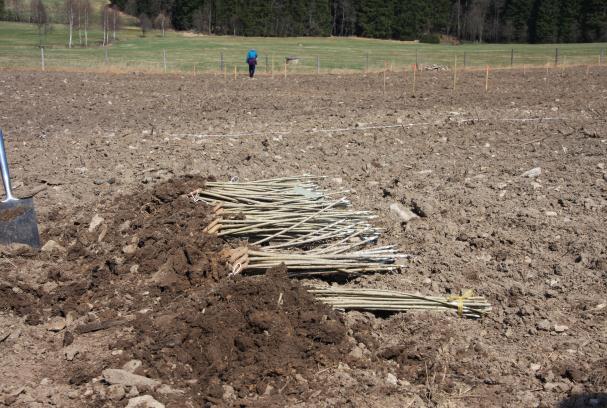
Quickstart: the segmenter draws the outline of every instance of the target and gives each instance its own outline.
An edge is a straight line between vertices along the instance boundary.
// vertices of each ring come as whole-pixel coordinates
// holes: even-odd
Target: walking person
[[[257,62],[257,54],[256,50],[252,49],[250,49],[247,54],[247,63],[249,67],[249,74],[250,78],[254,77],[255,70]]]

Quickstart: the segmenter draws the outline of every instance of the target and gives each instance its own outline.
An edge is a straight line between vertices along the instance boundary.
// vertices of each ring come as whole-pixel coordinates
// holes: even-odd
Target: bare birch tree
[[[72,48],[73,42],[73,32],[75,19],[75,15],[77,7],[76,0],[65,0],[64,5],[64,10],[66,19],[66,23],[68,26],[68,48]]]
[[[112,41],[115,42],[116,40],[116,32],[120,30],[122,23],[121,17],[119,13],[118,7],[115,5],[111,7],[111,15],[112,37]]]
[[[84,28],[84,43],[85,47],[88,47],[88,33],[89,21],[92,10],[90,0],[81,0],[81,7],[83,16]]]
[[[78,30],[79,44],[81,46],[83,45],[82,30],[82,19],[83,5],[81,0],[76,0],[77,4],[76,14],[77,14],[76,22]]]
[[[476,41],[483,42],[485,31],[485,23],[487,18],[487,14],[489,6],[489,0],[474,0],[467,13],[466,20],[466,32],[468,39]]]
[[[103,38],[102,44],[103,46],[107,46],[109,42],[109,22],[110,6],[108,5],[104,5],[101,10],[101,22]]]
[[[155,28],[159,28],[160,29],[162,33],[162,37],[165,37],[165,29],[171,28],[170,27],[170,19],[168,15],[163,11],[161,11],[155,19],[154,24]]]
[[[31,22],[36,25],[38,29],[39,39],[39,46],[42,46],[43,42],[43,37],[46,37],[47,32],[49,23],[48,16],[46,9],[44,5],[41,0],[33,0],[30,2],[31,14]]]
[[[142,32],[142,36],[145,37],[146,33],[152,28],[152,23],[147,14],[143,13],[142,13],[139,18],[140,27]]]

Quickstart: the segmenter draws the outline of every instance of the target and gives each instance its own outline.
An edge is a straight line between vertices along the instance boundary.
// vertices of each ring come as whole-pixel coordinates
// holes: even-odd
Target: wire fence
[[[602,48],[578,46],[565,49],[520,50],[514,49],[509,51],[499,50],[460,51],[456,49],[429,51],[410,50],[399,52],[366,52],[341,55],[326,53],[314,53],[309,50],[297,50],[287,55],[280,55],[269,52],[259,54],[257,72],[273,75],[282,75],[286,72],[298,74],[319,74],[396,71],[428,67],[439,69],[493,67],[497,68],[581,65],[601,65],[606,63],[606,50]],[[184,72],[213,72],[228,75],[243,73],[247,68],[243,55],[232,50],[208,52],[196,52],[166,49],[142,51],[108,47],[73,49],[32,47],[16,53],[0,49],[0,68],[36,68],[46,70],[76,69],[89,70],[124,70],[179,73]]]

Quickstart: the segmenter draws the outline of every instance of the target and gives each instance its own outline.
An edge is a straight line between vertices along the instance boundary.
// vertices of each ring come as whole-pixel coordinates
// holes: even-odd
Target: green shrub
[[[422,43],[435,44],[439,44],[440,42],[440,38],[438,35],[434,34],[423,34],[420,39],[421,44]]]

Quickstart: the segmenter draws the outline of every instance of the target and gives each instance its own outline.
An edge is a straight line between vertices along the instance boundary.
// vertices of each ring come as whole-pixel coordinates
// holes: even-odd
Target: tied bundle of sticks
[[[354,309],[368,311],[378,311],[399,312],[411,310],[452,310],[457,312],[460,317],[480,318],[491,310],[491,305],[482,297],[474,296],[473,292],[469,290],[460,295],[447,297],[424,296],[415,294],[386,290],[338,288],[333,287],[329,288],[315,288],[307,289],[319,300],[337,309]]]
[[[398,258],[405,258],[409,255],[398,254],[394,248],[384,247],[366,250],[335,254],[298,253],[274,252],[259,251],[244,247],[240,247],[231,251],[228,262],[232,275],[240,273],[245,270],[255,273],[260,273],[270,268],[277,267],[284,264],[290,277],[309,277],[313,276],[339,274],[354,275],[368,273],[388,272],[396,270],[401,267],[395,263]]]
[[[254,245],[262,245],[267,250],[294,248],[309,249],[313,247],[320,253],[340,253],[357,248],[376,241],[380,234],[380,230],[370,225],[369,221],[376,217],[369,211],[353,211],[346,208],[351,204],[346,198],[335,199],[331,197],[345,192],[328,193],[322,190],[313,182],[314,178],[309,176],[303,176],[239,183],[208,182],[204,189],[199,189],[191,193],[190,197],[195,201],[212,205],[213,221],[205,228],[204,232],[234,238],[246,238]],[[339,240],[337,244],[327,244]]]

